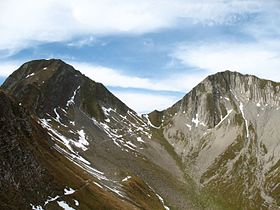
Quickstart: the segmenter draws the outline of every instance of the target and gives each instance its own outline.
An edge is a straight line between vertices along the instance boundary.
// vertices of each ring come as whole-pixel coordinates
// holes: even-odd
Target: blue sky
[[[279,69],[280,65],[279,53],[280,49],[280,2],[275,0],[222,1],[168,0],[144,0],[140,1],[132,0],[25,0],[19,1],[0,1],[0,83],[20,65],[25,62],[33,59],[50,58],[59,58],[67,62],[94,80],[105,84],[111,91],[132,108],[141,113],[148,112],[156,109],[160,110],[168,107],[177,101],[208,75],[227,69],[244,73],[253,74],[263,78],[280,81]]]

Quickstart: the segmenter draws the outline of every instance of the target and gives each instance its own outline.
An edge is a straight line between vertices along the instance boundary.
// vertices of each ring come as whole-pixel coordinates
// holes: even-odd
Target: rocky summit
[[[204,80],[183,98],[171,107],[161,112],[154,112],[149,115],[153,124],[157,127],[183,162],[186,171],[191,175],[202,190],[211,194],[226,209],[277,209],[280,201],[280,188],[279,184],[280,178],[279,169],[280,149],[279,145],[280,101],[280,83],[260,79],[254,76],[240,74],[236,72],[225,71],[208,77]]]
[[[260,79],[254,76],[227,71],[209,76],[171,107],[162,111],[156,111],[140,116],[117,98],[103,85],[90,79],[60,59],[30,61],[24,64],[6,79],[0,89],[0,189],[0,209],[144,209],[148,210],[167,209],[255,210],[260,209],[278,209],[280,205],[280,141],[279,137],[280,113],[280,83]]]

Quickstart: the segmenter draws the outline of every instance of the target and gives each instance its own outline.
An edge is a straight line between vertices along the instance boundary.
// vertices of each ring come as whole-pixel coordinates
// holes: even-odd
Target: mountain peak
[[[55,116],[54,109],[58,107],[66,109],[68,107],[72,104],[75,104],[75,107],[80,108],[91,117],[95,117],[99,121],[104,119],[104,114],[101,108],[107,104],[111,105],[111,108],[118,110],[123,115],[130,109],[118,99],[103,85],[92,80],[84,75],[80,72],[74,69],[74,67],[59,59],[51,59],[49,60],[36,60],[25,63],[11,75],[7,79],[2,86],[3,89],[15,96],[20,101],[24,101],[29,108],[40,116],[42,116],[48,113]]]

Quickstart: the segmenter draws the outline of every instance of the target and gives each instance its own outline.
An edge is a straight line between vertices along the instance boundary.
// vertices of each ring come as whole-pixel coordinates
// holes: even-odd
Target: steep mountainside
[[[112,94],[101,84],[91,80],[69,65],[60,60],[51,59],[32,61],[24,64],[9,77],[2,86],[5,91],[15,97],[25,108],[29,109],[36,121],[48,132],[53,144],[53,148],[80,168],[90,174],[99,188],[104,191],[118,197],[119,200],[125,201],[134,206],[143,209],[211,209],[219,209],[206,195],[199,193],[193,180],[185,174],[180,160],[174,152],[172,148],[160,133],[155,132],[148,119],[140,117]]]
[[[175,151],[181,158],[187,170],[191,172],[196,181],[200,185],[202,190],[212,194],[218,202],[222,204],[224,209],[278,209],[280,205],[280,132],[279,128],[280,122],[280,83],[260,79],[254,76],[240,74],[236,72],[224,71],[208,77],[193,89],[181,100],[168,109],[161,112],[156,111],[149,114],[149,119],[159,133],[163,135],[173,147]]]
[[[49,134],[30,114],[22,105],[0,90],[0,184],[0,210],[48,209],[53,210],[62,208],[65,209],[149,209],[153,208],[158,209],[163,209],[160,201],[156,195],[141,180],[133,179],[125,182],[126,189],[129,193],[135,185],[142,191],[137,193],[141,196],[135,198],[133,202],[125,199],[120,199],[118,195],[104,189],[98,184],[99,180],[95,178],[59,153]],[[141,202],[141,197],[150,200],[141,206],[135,202]],[[145,198],[145,193],[150,193],[151,196]],[[131,196],[136,196],[133,192]]]

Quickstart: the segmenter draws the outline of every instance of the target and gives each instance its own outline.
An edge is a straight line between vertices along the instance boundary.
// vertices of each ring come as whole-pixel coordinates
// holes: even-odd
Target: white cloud
[[[0,63],[0,77],[7,77],[11,74],[17,69],[18,69],[20,64],[19,63],[15,61],[16,62],[8,62]]]
[[[148,113],[156,109],[159,110],[163,110],[171,106],[181,98],[179,98],[174,96],[157,94],[137,93],[129,92],[131,93],[123,92],[114,92],[115,95],[127,105],[134,110],[141,114]]]
[[[179,47],[176,49],[172,56],[174,57],[187,66],[192,66],[201,69],[206,70],[204,74],[209,74],[214,73],[219,71],[230,70],[241,72],[241,73],[252,74],[263,78],[280,81],[279,66],[280,68],[280,56],[279,52],[280,48],[280,41],[275,40],[273,41],[258,43],[230,43],[226,42],[220,43],[215,43],[209,44],[209,43],[197,45],[187,45]]]
[[[80,48],[86,46],[90,46],[98,42],[98,41],[95,37],[91,36],[88,37],[74,41],[67,43],[67,46],[72,47]]]
[[[33,46],[37,43],[69,40],[76,36],[89,35],[87,34],[100,35],[123,33],[134,34],[144,33],[175,26],[182,19],[194,22],[209,24],[225,24],[237,21],[244,15],[259,11],[264,6],[258,1],[215,1],[199,3],[195,0],[163,0],[159,1],[149,0],[144,0],[140,1],[136,0],[42,0],[23,0],[19,1],[15,0],[0,1],[0,32],[1,36],[0,43],[0,50],[6,50],[15,51],[26,47]]]
[[[139,77],[127,75],[123,73],[119,70],[101,66],[94,65],[86,63],[78,63],[72,62],[73,66],[87,76],[92,79],[105,85],[110,86],[128,88],[138,88],[162,91],[172,91],[187,92],[196,85],[203,79],[204,75],[196,74],[186,74],[188,73],[174,74],[168,76],[164,79],[158,80],[152,80],[148,78]]]

